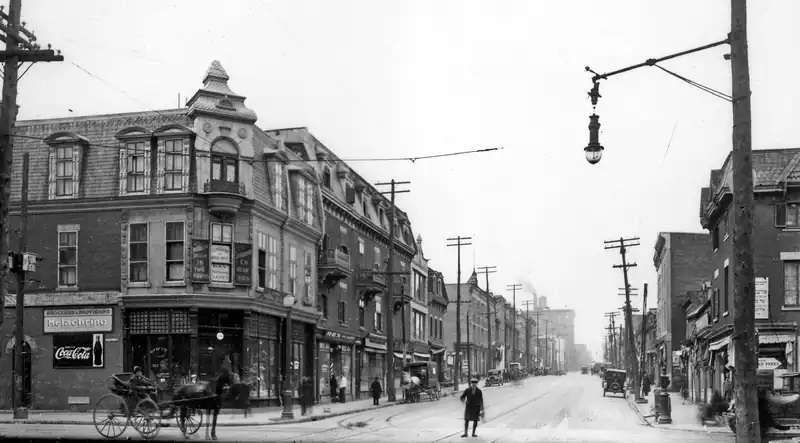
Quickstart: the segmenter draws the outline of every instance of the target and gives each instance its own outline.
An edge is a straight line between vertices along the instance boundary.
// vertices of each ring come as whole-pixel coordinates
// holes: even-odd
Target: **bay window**
[[[211,223],[211,250],[210,254],[211,270],[211,282],[230,283],[231,279],[232,248],[233,242],[232,225],[220,223]]]

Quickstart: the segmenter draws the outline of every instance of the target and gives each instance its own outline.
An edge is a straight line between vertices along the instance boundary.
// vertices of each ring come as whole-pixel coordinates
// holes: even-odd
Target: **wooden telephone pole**
[[[517,315],[516,306],[516,291],[522,289],[522,284],[513,283],[515,284],[508,284],[506,289],[512,291],[513,295],[512,297],[513,315],[512,326],[513,324],[512,335],[512,355],[516,362],[517,356],[517,334],[516,313]]]
[[[617,240],[605,241],[605,249],[619,249],[622,261],[622,264],[612,266],[615,268],[621,268],[623,272],[625,295],[625,343],[625,365],[627,372],[633,375],[633,390],[637,399],[640,397],[640,388],[641,382],[638,369],[638,362],[635,356],[634,334],[632,324],[632,312],[630,300],[630,286],[627,272],[628,268],[637,266],[636,263],[627,263],[626,258],[627,248],[640,245],[638,237],[625,239],[621,237]]]
[[[458,392],[459,378],[461,367],[461,329],[460,322],[461,318],[460,314],[461,296],[460,286],[461,282],[461,247],[472,244],[466,241],[473,239],[470,237],[457,236],[457,237],[446,238],[448,242],[456,242],[454,243],[447,244],[448,247],[457,247],[457,277],[456,290],[457,294],[456,307],[456,333],[455,356],[454,387],[454,391]]]
[[[646,361],[646,342],[647,320],[647,298],[648,284],[644,282],[643,291],[642,318],[641,331],[641,342],[640,365],[640,380],[644,380]],[[638,400],[636,401],[642,403],[647,403],[647,399]]]
[[[5,258],[9,257],[8,234],[8,212],[10,200],[13,153],[13,144],[12,139],[18,110],[17,99],[17,85],[19,78],[19,68],[23,62],[40,62],[63,61],[63,56],[49,48],[43,50],[36,42],[36,36],[21,23],[21,0],[10,0],[8,15],[0,9],[0,40],[6,41],[6,51],[0,51],[0,60],[4,62],[2,97],[2,104],[0,108],[0,259],[0,281],[6,281],[10,263]],[[14,418],[27,418],[28,412],[24,405],[23,381],[25,377],[24,356],[24,293],[20,291],[20,282],[24,286],[24,272],[14,271],[17,276],[18,292],[16,297],[15,354],[14,374],[12,378],[14,386]],[[7,293],[6,285],[2,284],[0,288],[0,311],[2,311]],[[24,244],[24,226],[22,226],[23,234],[21,239]],[[0,312],[0,325],[4,314]]]
[[[530,345],[530,314],[529,307],[533,304],[535,309],[535,300],[527,300],[522,303],[524,304],[526,310],[525,331],[525,345],[526,367],[530,374],[532,371],[531,364]]]
[[[494,366],[494,353],[492,349],[491,330],[492,329],[490,303],[492,300],[492,296],[489,289],[489,273],[497,273],[496,266],[484,266],[476,268],[477,272],[485,273],[486,285],[486,310],[487,332],[487,357],[485,361],[487,362],[487,369],[492,369]]]
[[[409,184],[411,182],[405,181],[396,181],[393,179],[389,182],[375,184],[378,185],[390,185],[390,191],[386,192],[382,192],[382,194],[389,193],[391,202],[389,226],[389,250],[387,268],[386,272],[388,277],[387,286],[387,295],[383,301],[383,306],[384,310],[387,314],[386,326],[387,346],[385,364],[387,365],[386,378],[386,384],[387,400],[391,402],[396,400],[394,373],[394,336],[393,332],[394,304],[393,293],[395,226],[396,209],[395,202],[395,194],[400,193],[411,192],[407,190],[396,190],[397,185]]]
[[[608,312],[604,314],[609,320],[609,325],[606,329],[609,331],[610,345],[610,350],[609,357],[612,363],[615,367],[619,367],[618,360],[616,340],[616,333],[615,318],[618,313],[616,312]]]

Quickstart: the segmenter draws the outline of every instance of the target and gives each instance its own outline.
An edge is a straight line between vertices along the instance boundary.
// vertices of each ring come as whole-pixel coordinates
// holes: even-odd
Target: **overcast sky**
[[[414,231],[423,237],[425,254],[450,283],[456,280],[456,250],[445,246],[447,236],[473,236],[473,245],[462,251],[463,281],[475,266],[496,265],[498,272],[490,276],[491,289],[503,293],[507,284],[519,282],[547,297],[551,307],[576,309],[576,340],[599,352],[606,312],[623,305],[616,289],[623,286],[618,252],[603,250],[603,240],[639,236],[642,244],[630,250],[632,286],[650,282],[649,307],[656,306],[653,249],[658,231],[699,232],[699,194],[712,168],[719,168],[731,146],[731,105],[653,68],[644,68],[604,80],[597,110],[602,125],[600,142],[606,149],[601,163],[591,166],[584,159],[591,105],[586,94],[591,85],[585,64],[601,73],[723,39],[730,29],[730,0],[534,1],[197,1],[23,1],[22,16],[41,41],[62,50],[65,62],[36,64],[20,82],[20,119],[174,108],[197,90],[211,61],[219,59],[231,78],[229,84],[257,112],[262,129],[304,126],[341,157],[416,156],[478,148],[503,147],[503,151],[415,162],[364,162],[351,165],[369,181],[409,180],[411,193],[398,195],[398,205],[410,214]],[[793,0],[749,1],[749,37],[754,149],[797,147],[800,93],[797,85],[800,2]],[[665,67],[729,94],[730,66],[723,58],[727,45],[662,63]]]

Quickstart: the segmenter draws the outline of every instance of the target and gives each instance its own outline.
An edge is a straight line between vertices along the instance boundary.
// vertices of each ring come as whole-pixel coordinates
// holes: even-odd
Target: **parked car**
[[[483,386],[492,386],[503,385],[504,383],[503,377],[502,370],[498,369],[490,369],[488,373]]]

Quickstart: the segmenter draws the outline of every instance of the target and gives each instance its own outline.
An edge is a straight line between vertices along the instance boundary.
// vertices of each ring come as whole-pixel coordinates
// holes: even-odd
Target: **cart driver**
[[[153,386],[153,383],[147,378],[143,374],[143,369],[139,366],[134,366],[133,371],[134,374],[130,381],[130,385],[133,392],[139,397],[147,397],[149,392]]]

